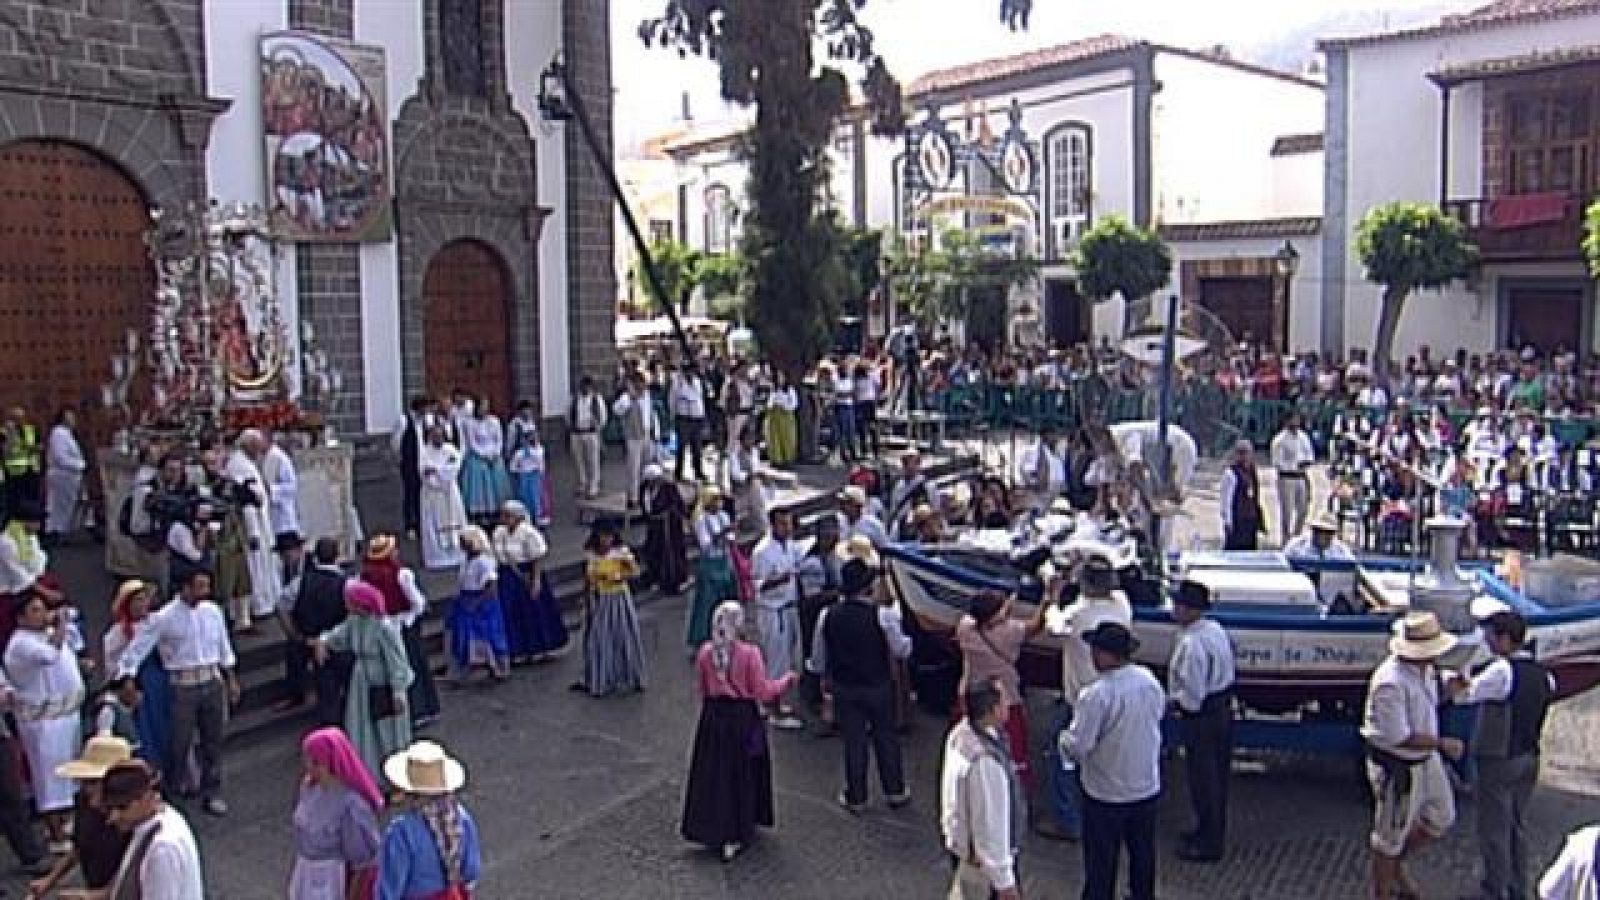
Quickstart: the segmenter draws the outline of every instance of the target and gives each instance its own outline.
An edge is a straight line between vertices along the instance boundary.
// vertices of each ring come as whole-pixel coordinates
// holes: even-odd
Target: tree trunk
[[[1375,382],[1387,386],[1390,361],[1401,315],[1411,289],[1402,285],[1387,286],[1382,295],[1377,333],[1373,344],[1371,361]]]

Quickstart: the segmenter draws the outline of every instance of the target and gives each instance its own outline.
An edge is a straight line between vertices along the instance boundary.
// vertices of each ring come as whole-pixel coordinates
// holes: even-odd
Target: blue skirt
[[[543,509],[543,489],[544,473],[535,471],[515,474],[513,481],[516,498],[527,507],[531,519],[536,523],[548,520],[548,511]]]
[[[169,676],[157,653],[151,653],[141,665],[136,676],[143,697],[134,716],[139,734],[137,756],[147,762],[159,772],[164,772],[170,744],[170,687]]]
[[[501,601],[498,592],[474,591],[460,591],[454,599],[447,614],[451,660],[457,672],[465,672],[471,665],[490,665],[501,672],[509,655],[509,650]]]
[[[593,696],[603,696],[622,690],[643,690],[645,686],[644,654],[636,610],[630,592],[625,588],[618,593],[596,592],[591,599],[586,616],[583,648],[584,658],[584,688]]]
[[[480,517],[498,515],[502,504],[511,497],[510,482],[503,462],[497,458],[490,458],[467,452],[462,464],[459,480],[464,504],[468,515]]]
[[[541,573],[537,593],[532,591],[525,570],[501,564],[498,577],[500,603],[503,611],[510,655],[514,657],[538,656],[561,649],[568,643],[568,633],[547,578]]]

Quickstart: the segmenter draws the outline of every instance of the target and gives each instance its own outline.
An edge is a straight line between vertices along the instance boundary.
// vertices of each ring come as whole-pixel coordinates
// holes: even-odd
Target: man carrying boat
[[[1212,863],[1222,860],[1225,847],[1228,790],[1233,742],[1232,700],[1235,677],[1234,650],[1221,624],[1204,616],[1212,604],[1209,588],[1197,581],[1181,581],[1173,598],[1173,618],[1181,627],[1169,666],[1169,694],[1171,710],[1178,722],[1189,793],[1196,824],[1176,852],[1185,861]]]
[[[1437,710],[1439,702],[1435,662],[1456,646],[1457,637],[1443,631],[1433,612],[1413,611],[1395,623],[1389,655],[1371,675],[1361,731],[1367,750],[1367,772],[1375,800],[1374,823],[1370,838],[1374,900],[1421,897],[1402,867],[1404,860],[1431,840],[1443,836],[1455,821],[1454,796],[1440,755],[1458,760],[1464,749],[1461,739],[1440,735]]]

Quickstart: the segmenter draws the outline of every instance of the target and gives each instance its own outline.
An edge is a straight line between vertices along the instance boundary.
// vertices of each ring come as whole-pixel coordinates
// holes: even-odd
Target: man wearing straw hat
[[[1440,754],[1456,760],[1463,752],[1462,740],[1440,735],[1437,711],[1439,701],[1435,662],[1457,645],[1456,637],[1443,631],[1433,612],[1413,610],[1395,623],[1389,655],[1371,676],[1361,731],[1367,746],[1367,772],[1375,800],[1374,823],[1371,835],[1373,896],[1376,900],[1421,896],[1403,869],[1403,860],[1431,840],[1442,836],[1455,821],[1454,797]]]
[[[384,778],[407,798],[387,827],[381,846],[377,898],[427,897],[442,900],[468,900],[481,871],[481,851],[475,820],[454,795],[466,784],[465,768],[439,745],[430,741],[419,741],[384,761]]]
[[[128,835],[112,826],[104,799],[101,783],[110,767],[132,758],[132,745],[122,738],[107,734],[89,738],[80,757],[56,767],[56,776],[79,782],[80,788],[73,819],[73,851],[59,858],[49,873],[29,885],[30,897],[47,897],[67,875],[75,864],[81,867],[86,889],[93,892],[108,888],[114,880],[129,842]]]

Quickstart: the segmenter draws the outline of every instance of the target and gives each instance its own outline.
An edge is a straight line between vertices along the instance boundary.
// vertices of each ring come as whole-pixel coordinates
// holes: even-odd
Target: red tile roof
[[[1600,45],[1585,45],[1562,48],[1519,56],[1480,60],[1443,68],[1428,76],[1440,85],[1455,84],[1500,76],[1539,71],[1583,63],[1600,61]]]
[[[1158,227],[1158,232],[1163,239],[1170,242],[1192,242],[1235,239],[1272,238],[1316,235],[1321,231],[1322,217],[1294,217],[1286,218],[1175,224],[1164,224]]]
[[[1600,13],[1600,0],[1496,0],[1488,4],[1463,14],[1445,16],[1433,25],[1390,32],[1319,40],[1318,47],[1324,49],[1363,45],[1489,30],[1506,25],[1551,20],[1595,13]]]
[[[1057,65],[1091,59],[1130,49],[1139,45],[1139,41],[1117,34],[1103,34],[1037,50],[932,71],[914,79],[906,89],[907,95],[913,97],[964,87]]]

